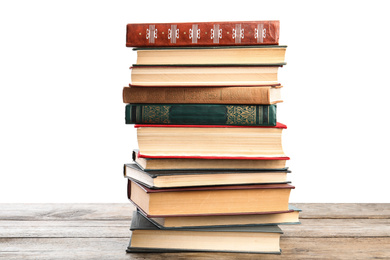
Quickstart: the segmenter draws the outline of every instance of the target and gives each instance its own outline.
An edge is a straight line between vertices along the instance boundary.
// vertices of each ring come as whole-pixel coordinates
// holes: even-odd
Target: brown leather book
[[[243,214],[259,214],[289,212],[289,198],[291,189],[296,188],[288,184],[245,185],[213,186],[178,188],[156,189],[151,189],[138,183],[128,180],[128,198],[149,217],[182,216],[221,215],[228,214],[236,215]]]
[[[272,21],[235,21],[213,22],[183,23],[133,23],[127,25],[126,42],[126,47],[156,47],[179,46],[226,46],[249,45],[277,45],[279,42],[279,28],[280,22],[276,20]]]
[[[236,87],[164,87],[131,87],[123,87],[123,103],[150,103],[179,104],[183,103],[190,104],[243,104],[264,105],[282,102],[280,91],[282,86],[271,86],[249,87],[240,86]]]

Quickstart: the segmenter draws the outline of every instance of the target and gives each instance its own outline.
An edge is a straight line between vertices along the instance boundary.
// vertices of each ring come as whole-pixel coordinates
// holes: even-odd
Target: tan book
[[[163,170],[189,170],[193,169],[200,170],[204,169],[209,170],[234,169],[234,170],[245,169],[286,169],[286,159],[281,159],[277,160],[271,159],[265,159],[261,160],[253,159],[212,159],[190,158],[144,158],[139,156],[139,149],[134,149],[132,153],[132,157],[134,162],[141,168],[145,170],[152,170],[156,171]]]
[[[123,88],[123,103],[150,103],[179,104],[183,103],[190,104],[254,104],[264,105],[282,102],[281,93],[282,86],[259,86],[247,87],[243,86],[233,87],[156,87],[137,87],[132,86]]]
[[[257,46],[235,47],[212,47],[196,48],[192,47],[184,48],[171,47],[167,48],[134,48],[137,52],[137,64],[142,65],[161,65],[184,64],[194,65],[213,64],[235,65],[240,64],[246,65],[251,64],[285,64],[285,55],[287,46],[275,45],[269,46]]]
[[[200,66],[192,65],[170,66],[166,65],[158,66],[134,65],[131,68],[131,84],[135,86],[238,86],[242,85],[253,86],[262,86],[279,85],[278,80],[278,68],[282,65],[260,66]]]
[[[289,207],[288,203],[291,189],[295,187],[288,184],[243,185],[215,186],[160,189],[152,189],[128,179],[128,198],[149,217],[184,216],[218,215],[231,214],[248,214],[271,213],[279,213],[288,211]]]
[[[147,218],[161,229],[172,229],[189,227],[194,228],[216,227],[223,226],[246,226],[269,225],[296,224],[300,224],[299,215],[301,210],[290,205],[289,206],[289,211],[280,213],[262,214],[252,214],[230,215],[219,215],[197,216],[172,216],[157,218]],[[141,210],[140,214],[144,214]]]
[[[286,169],[284,170],[171,170],[165,171],[161,170],[157,171],[144,171],[136,164],[124,164],[124,177],[126,177],[136,181],[150,188],[168,188],[183,187],[229,185],[265,184],[288,183],[287,176],[290,171]]]
[[[164,125],[144,124],[134,125],[137,129],[137,137],[139,149],[139,155],[148,158],[187,158],[220,159],[276,159],[285,160],[289,158],[283,153],[282,142],[282,130],[288,127],[278,122],[275,126],[256,126],[196,125]]]

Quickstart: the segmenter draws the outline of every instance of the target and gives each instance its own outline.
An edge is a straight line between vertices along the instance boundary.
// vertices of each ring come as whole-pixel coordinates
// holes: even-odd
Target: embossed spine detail
[[[266,29],[265,29],[263,24],[258,24],[256,29],[255,27],[255,39],[257,39],[257,43],[263,43],[263,40],[266,36]]]
[[[237,44],[241,43],[241,39],[244,39],[244,29],[241,29],[241,24],[236,24],[234,29],[232,31],[232,38],[235,39],[235,43]]]
[[[213,39],[213,43],[216,44],[220,43],[219,42],[219,39],[223,38],[222,37],[222,29],[219,29],[219,24],[214,24],[213,27],[213,29],[211,29],[211,34],[210,38]]]
[[[195,44],[196,44],[198,39],[200,39],[200,29],[198,29],[198,25],[197,24],[193,24],[192,27],[192,29],[189,29],[189,38],[192,39],[192,43]]]
[[[155,43],[155,39],[157,38],[157,28],[156,30],[155,25],[149,25],[149,29],[146,30],[146,39],[150,40],[149,41],[149,43]]]
[[[228,105],[227,107],[226,105],[227,113],[227,124],[236,125],[252,125],[256,124],[256,106],[237,106],[239,105],[234,106]]]
[[[172,28],[168,29],[168,39],[170,39],[170,42],[174,44],[176,44],[176,39],[179,38],[179,29],[177,29],[177,25],[171,25],[171,27]]]
[[[142,106],[142,121],[145,123],[165,123],[169,124],[170,123],[169,114],[170,106],[168,105],[144,105],[146,106]]]

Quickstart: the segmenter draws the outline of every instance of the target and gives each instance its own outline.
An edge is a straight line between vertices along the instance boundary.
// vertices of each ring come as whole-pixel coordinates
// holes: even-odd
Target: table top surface
[[[300,216],[301,225],[279,225],[284,233],[281,238],[282,255],[268,255],[225,253],[125,253],[131,233],[129,229],[134,208],[131,204],[126,204],[0,204],[0,259],[173,259],[288,259],[390,259],[390,204],[312,204],[292,204],[303,210]]]

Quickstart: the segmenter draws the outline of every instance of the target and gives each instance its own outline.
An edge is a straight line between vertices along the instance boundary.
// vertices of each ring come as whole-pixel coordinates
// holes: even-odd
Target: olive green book
[[[263,126],[275,126],[277,121],[276,116],[276,105],[242,105],[208,104],[126,104],[125,114],[126,124],[148,124],[199,125],[230,125]]]

